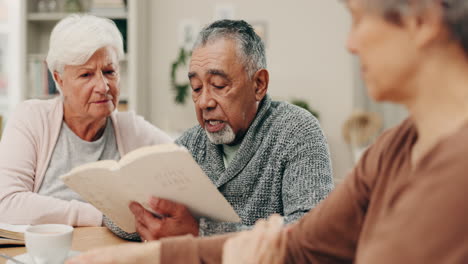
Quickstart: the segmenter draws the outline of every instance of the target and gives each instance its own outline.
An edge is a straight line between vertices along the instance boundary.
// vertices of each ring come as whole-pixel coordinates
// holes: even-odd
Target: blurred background
[[[55,87],[44,61],[47,52],[49,35],[57,21],[72,13],[89,13],[113,19],[124,36],[126,56],[121,63],[122,73],[121,93],[119,109],[123,111],[135,111],[175,138],[185,130],[197,124],[186,77],[191,45],[200,29],[215,20],[224,18],[245,20],[253,25],[266,44],[267,60],[270,77],[269,93],[273,99],[288,101],[308,109],[318,117],[330,145],[335,179],[338,183],[351,168],[362,152],[383,129],[393,126],[406,117],[405,110],[390,104],[377,104],[370,101],[366,94],[366,89],[360,77],[359,62],[346,51],[345,45],[350,24],[350,18],[343,3],[337,0],[294,0],[290,1],[262,0],[235,0],[227,1],[203,0],[0,0],[0,123],[4,126],[15,106],[21,101],[34,98],[46,99],[57,96]]]

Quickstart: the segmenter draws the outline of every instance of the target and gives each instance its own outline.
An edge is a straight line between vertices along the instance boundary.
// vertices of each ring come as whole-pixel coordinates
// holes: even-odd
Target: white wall
[[[267,59],[271,78],[269,94],[274,98],[288,100],[294,98],[304,99],[320,113],[320,120],[330,145],[335,176],[342,177],[351,167],[351,157],[341,135],[341,126],[352,109],[353,72],[351,58],[345,50],[345,43],[349,25],[349,18],[344,6],[337,0],[295,0],[291,1],[251,0],[237,0],[230,3],[235,7],[235,19],[243,19],[249,22],[264,21],[267,25]],[[170,88],[170,65],[178,54],[177,33],[180,20],[185,19],[198,20],[201,26],[208,24],[213,20],[215,4],[220,2],[213,0],[157,0],[152,3],[152,44],[153,49],[152,60],[152,96],[153,100],[151,120],[163,129],[177,133],[196,124],[192,102],[184,106],[178,106],[173,103],[173,94]]]

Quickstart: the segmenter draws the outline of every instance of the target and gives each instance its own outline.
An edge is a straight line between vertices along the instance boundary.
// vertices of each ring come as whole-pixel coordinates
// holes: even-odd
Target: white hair
[[[227,125],[221,130],[217,132],[209,132],[205,129],[206,135],[207,133],[208,138],[211,142],[212,143],[216,145],[224,144],[228,144],[232,143],[235,139],[236,136],[232,128],[229,124],[225,124]]]
[[[50,38],[48,55],[46,59],[48,67],[51,73],[58,72],[59,74],[63,73],[65,65],[82,65],[98,50],[104,47],[109,46],[115,49],[119,61],[123,58],[124,54],[123,47],[123,37],[113,21],[105,18],[98,17],[91,15],[82,15],[72,14],[58,22],[52,31]],[[61,88],[57,85],[58,90],[61,92]]]

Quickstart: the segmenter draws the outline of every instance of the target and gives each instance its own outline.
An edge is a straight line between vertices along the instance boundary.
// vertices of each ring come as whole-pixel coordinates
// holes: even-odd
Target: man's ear
[[[261,69],[256,72],[254,76],[255,88],[255,96],[257,101],[261,101],[267,93],[269,81],[269,72],[265,69]]]

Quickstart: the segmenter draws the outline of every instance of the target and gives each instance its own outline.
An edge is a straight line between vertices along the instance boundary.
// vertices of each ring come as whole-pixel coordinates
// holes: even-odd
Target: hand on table
[[[143,241],[157,240],[164,237],[183,235],[190,234],[198,236],[199,225],[196,219],[191,214],[185,206],[168,200],[152,197],[149,202],[149,205],[153,211],[164,217],[160,218],[155,216],[138,203],[132,202],[129,207],[135,217],[136,227],[137,232],[139,233]]]
[[[116,246],[106,247],[89,251],[66,261],[65,264],[147,264],[145,263],[158,264],[160,261],[160,243],[157,241],[147,243],[130,243],[118,245]]]
[[[239,233],[225,242],[223,250],[223,264],[251,263],[260,264],[273,264],[280,263],[284,255],[285,246],[284,248],[285,239],[283,239],[282,232],[283,220],[281,216],[277,215],[273,215],[267,221],[262,219],[258,221],[253,229],[249,231],[244,231]]]

